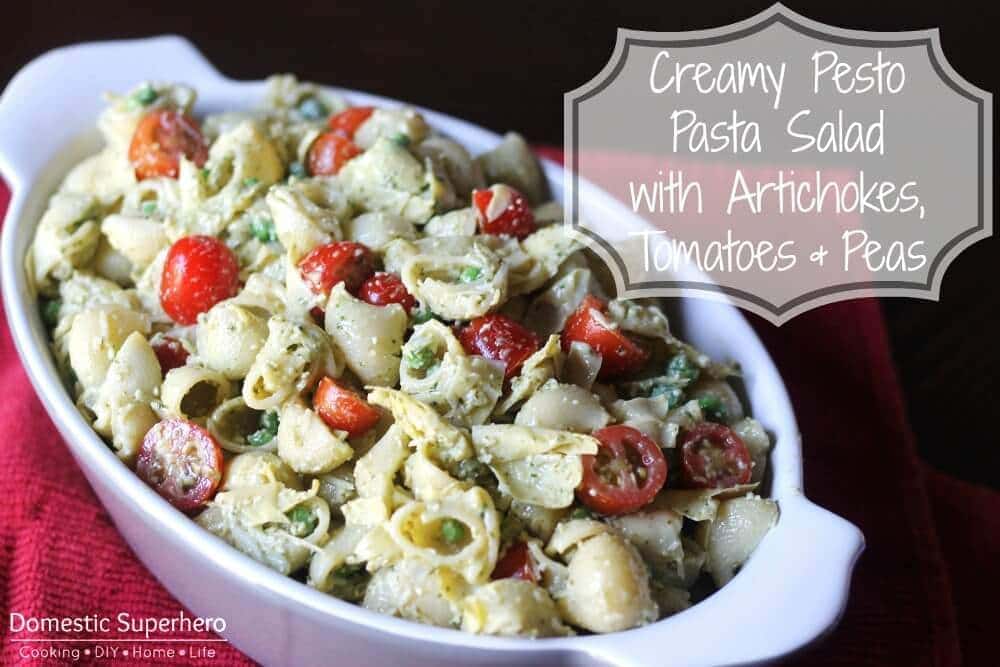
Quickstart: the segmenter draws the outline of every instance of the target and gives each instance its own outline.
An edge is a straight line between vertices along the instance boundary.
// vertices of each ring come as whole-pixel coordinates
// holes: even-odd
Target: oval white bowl
[[[609,635],[537,640],[482,637],[383,616],[318,592],[264,567],[205,531],[161,499],[116,458],[79,415],[61,383],[48,350],[46,334],[25,277],[24,259],[46,201],[70,166],[99,146],[94,124],[102,106],[100,92],[126,89],[143,79],[176,80],[196,87],[199,113],[248,107],[261,98],[264,82],[237,82],[221,76],[187,40],[169,36],[140,40],[83,44],[54,50],[29,63],[11,81],[0,99],[0,170],[13,191],[4,226],[0,259],[4,302],[16,347],[37,393],[94,490],[141,561],[193,614],[227,619],[226,638],[254,659],[270,665],[337,664],[394,665],[635,665],[727,665],[763,663],[802,647],[835,625],[846,603],[852,569],[865,544],[857,527],[808,501],[803,494],[800,437],[786,390],[772,362],[750,326],[733,306],[690,298],[676,303],[682,335],[715,357],[740,361],[751,411],[776,438],[771,460],[770,494],[780,505],[780,519],[733,582],[693,608],[647,627]],[[423,110],[432,124],[478,153],[499,143],[498,135],[443,114]],[[350,90],[339,90],[355,103],[397,106],[403,103]],[[547,162],[544,169],[557,198],[563,190],[563,169]]]

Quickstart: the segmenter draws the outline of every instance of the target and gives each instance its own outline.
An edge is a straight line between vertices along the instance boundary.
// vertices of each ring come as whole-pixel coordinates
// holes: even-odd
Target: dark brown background
[[[131,2],[38,2],[6,6],[0,32],[0,82],[5,82],[26,61],[52,47],[80,41],[141,36],[171,32],[188,35],[225,74],[239,78],[261,78],[277,69],[296,72],[300,77],[385,94],[459,116],[498,130],[516,128],[534,142],[562,142],[562,93],[589,80],[610,57],[617,26],[654,30],[680,30],[719,26],[747,17],[771,4],[715,1],[615,3],[614,9],[594,3],[451,3],[426,1],[391,6],[368,1],[361,10],[335,3],[271,2],[269,12],[255,11],[253,3],[163,3],[154,9],[139,9]],[[995,409],[1000,371],[1000,299],[996,281],[1000,242],[994,237],[967,250],[947,271],[940,303],[895,298],[884,302],[896,359],[920,451],[932,465],[963,478],[1000,488],[1000,440],[997,436]],[[856,2],[786,3],[813,19],[848,28],[894,30],[939,27],[946,56],[957,71],[974,84],[991,91],[997,90],[996,26],[999,13],[994,2],[979,8],[971,3]]]

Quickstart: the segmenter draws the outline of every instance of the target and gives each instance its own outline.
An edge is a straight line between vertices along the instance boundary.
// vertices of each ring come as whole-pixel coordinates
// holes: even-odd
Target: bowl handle
[[[83,127],[67,121],[68,117],[87,118],[91,128],[104,104],[100,94],[109,91],[126,91],[142,80],[180,81],[198,88],[208,82],[217,83],[224,78],[189,41],[179,36],[168,35],[144,39],[97,42],[54,49],[33,60],[15,75],[0,97],[0,170],[12,188],[31,182],[59,149],[75,139],[79,140]],[[84,105],[88,113],[82,114],[78,108],[68,115],[66,111],[67,104]]]
[[[621,667],[660,667],[664,665],[736,665],[759,664],[788,654],[808,644],[833,628],[842,615],[848,596],[853,568],[864,547],[864,536],[856,526],[807,500],[803,495],[798,493],[782,500],[780,521],[764,539],[741,572],[725,587],[699,604],[667,621],[682,627],[673,628],[672,636],[689,638],[680,645],[665,645],[655,625],[622,634],[598,637],[587,652],[597,661]]]

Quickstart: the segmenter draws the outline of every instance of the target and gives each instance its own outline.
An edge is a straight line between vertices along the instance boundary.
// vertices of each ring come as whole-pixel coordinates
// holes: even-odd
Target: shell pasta
[[[177,509],[252,559],[321,591],[380,613],[473,633],[537,638],[628,630],[682,611],[734,578],[778,518],[778,504],[764,497],[771,437],[740,400],[737,366],[710,358],[674,336],[661,302],[616,300],[605,269],[563,222],[539,164],[522,137],[511,132],[491,151],[475,156],[410,109],[359,107],[315,85],[284,75],[270,77],[264,98],[239,109],[198,117],[195,91],[181,84],[148,81],[123,94],[111,94],[97,124],[106,145],[68,172],[39,221],[27,266],[58,367],[79,411],[120,460]]]

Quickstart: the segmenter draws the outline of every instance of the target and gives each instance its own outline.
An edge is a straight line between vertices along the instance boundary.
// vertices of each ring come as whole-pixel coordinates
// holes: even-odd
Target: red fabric
[[[890,353],[879,302],[861,299],[812,311],[779,328],[754,320],[788,385],[803,433],[807,495],[862,527],[869,544],[858,565],[848,608],[839,627],[812,647],[785,662],[792,665],[866,665],[947,666],[960,664],[962,651],[967,665],[994,664],[987,629],[998,595],[994,567],[1000,552],[1000,494],[968,485],[923,468],[916,455]],[[76,617],[91,615],[114,617],[123,610],[138,618],[175,617],[181,608],[136,559],[111,524],[34,395],[14,351],[5,319],[0,311],[0,382],[6,398],[0,402],[0,529],[0,612],[3,616],[0,660],[7,664],[18,661],[18,648],[7,632],[9,615]],[[219,664],[249,664],[243,656],[225,644],[215,644]],[[0,212],[6,209],[7,191],[0,186]],[[546,151],[558,160],[562,153]]]

